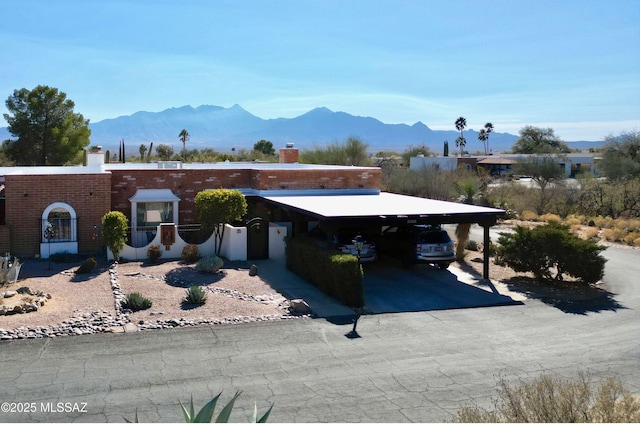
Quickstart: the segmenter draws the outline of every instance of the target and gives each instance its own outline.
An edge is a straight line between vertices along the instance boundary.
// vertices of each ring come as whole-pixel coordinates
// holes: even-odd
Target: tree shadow
[[[91,272],[79,274],[73,273],[70,277],[70,281],[76,283],[84,282],[93,279],[109,270],[107,267],[95,267]]]
[[[532,299],[536,299],[546,304],[554,307],[566,313],[584,315],[606,311],[615,311],[627,308],[614,299],[616,295],[600,287],[576,282],[560,281],[550,281],[521,276],[517,276],[503,281],[510,291],[521,293]]]
[[[195,267],[186,266],[175,268],[165,274],[165,282],[169,285],[175,287],[188,288],[194,285],[211,285],[223,279],[226,275],[223,269],[215,273],[210,273],[198,271]]]

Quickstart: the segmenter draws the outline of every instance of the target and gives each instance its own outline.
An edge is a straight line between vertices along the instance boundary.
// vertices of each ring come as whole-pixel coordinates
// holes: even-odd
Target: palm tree
[[[467,123],[465,118],[463,117],[459,117],[455,122],[455,126],[458,131],[460,131],[460,135],[456,140],[456,146],[460,147],[460,154],[462,157],[464,150],[465,145],[466,147],[466,140],[463,135],[463,130],[467,127]]]
[[[486,143],[485,154],[488,154],[489,150],[489,135],[494,129],[494,127],[492,123],[491,122],[487,122],[484,127],[484,129],[486,136]]]
[[[484,154],[487,155],[488,151],[487,147],[488,135],[489,135],[487,131],[485,129],[481,129],[478,134],[478,140],[482,141],[484,146]]]
[[[186,160],[186,143],[189,139],[190,135],[186,129],[182,129],[178,136],[181,141],[183,145],[183,159]]]

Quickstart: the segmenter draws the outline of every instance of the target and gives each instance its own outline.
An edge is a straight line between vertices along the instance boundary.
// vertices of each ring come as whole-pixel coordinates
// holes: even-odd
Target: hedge
[[[316,240],[306,237],[297,237],[295,238],[287,238],[286,252],[287,268],[309,282],[328,295],[334,298],[346,306],[359,308],[364,306],[363,273],[356,257],[352,255],[343,253],[323,246]]]

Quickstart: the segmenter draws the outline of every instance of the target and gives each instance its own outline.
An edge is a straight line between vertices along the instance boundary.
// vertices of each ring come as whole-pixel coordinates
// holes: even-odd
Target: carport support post
[[[483,251],[483,279],[489,279],[489,267],[490,245],[490,224],[482,224],[484,232]]]

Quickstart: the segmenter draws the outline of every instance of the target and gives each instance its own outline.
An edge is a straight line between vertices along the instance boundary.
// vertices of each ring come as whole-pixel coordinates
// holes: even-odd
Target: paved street
[[[0,412],[0,422],[70,421],[83,422],[123,422],[122,415],[132,418],[137,410],[141,421],[154,422],[182,421],[178,400],[186,403],[192,394],[198,407],[222,390],[224,403],[238,390],[242,391],[231,421],[247,421],[256,402],[260,413],[275,403],[270,422],[441,422],[450,418],[460,406],[473,402],[490,405],[498,379],[530,380],[544,373],[573,377],[580,369],[590,372],[595,380],[614,374],[635,393],[640,393],[640,250],[609,248],[604,254],[609,258],[606,279],[612,293],[600,301],[591,301],[581,310],[563,310],[561,306],[530,299],[524,304],[475,308],[366,315],[361,317],[356,328],[360,338],[350,339],[345,336],[353,327],[344,317],[310,319],[134,333],[31,340],[0,343],[3,365],[0,371],[0,402],[29,404],[33,413]],[[58,402],[72,405],[57,407]]]

